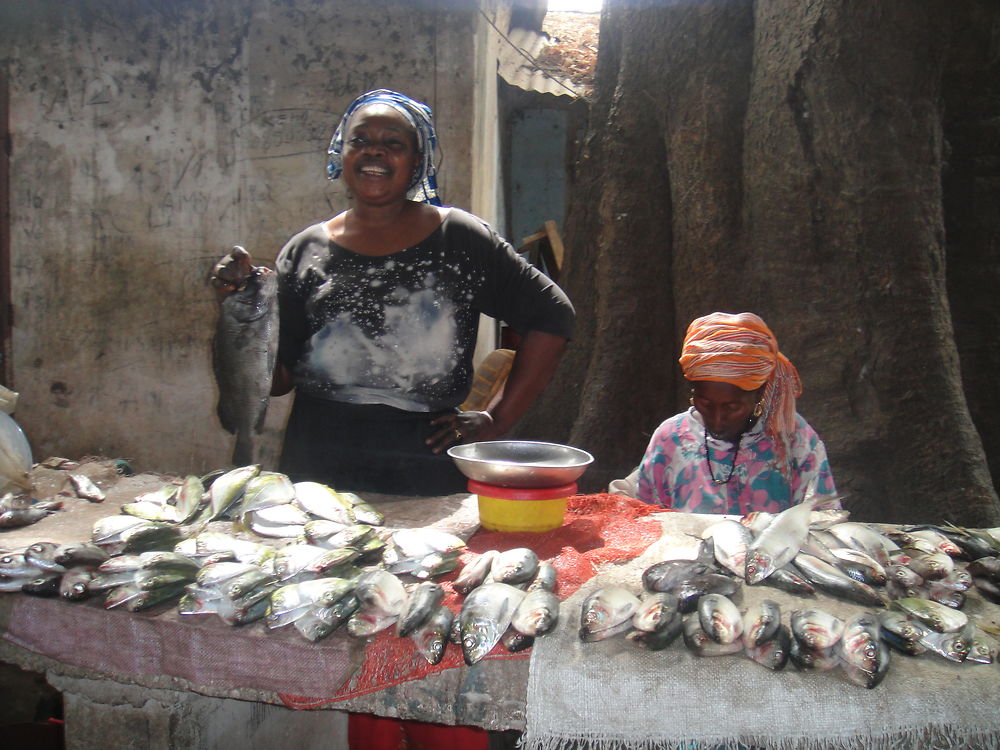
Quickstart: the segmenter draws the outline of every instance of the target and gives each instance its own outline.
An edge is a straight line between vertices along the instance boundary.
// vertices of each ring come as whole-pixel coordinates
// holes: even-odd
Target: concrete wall
[[[141,469],[176,473],[205,471],[227,465],[233,442],[217,423],[209,350],[217,308],[204,279],[213,262],[234,244],[244,244],[256,258],[271,261],[290,234],[347,207],[342,184],[325,181],[325,148],[342,110],[358,94],[373,87],[395,88],[427,102],[435,111],[443,153],[440,178],[444,201],[496,219],[496,156],[495,35],[474,0],[359,0],[345,3],[304,0],[150,0],[33,1],[0,4],[0,50],[9,84],[11,159],[12,386],[21,396],[16,416],[33,446],[36,458],[95,454],[132,459]],[[266,431],[265,464],[277,454],[288,398],[272,402]],[[503,2],[483,3],[492,18]]]

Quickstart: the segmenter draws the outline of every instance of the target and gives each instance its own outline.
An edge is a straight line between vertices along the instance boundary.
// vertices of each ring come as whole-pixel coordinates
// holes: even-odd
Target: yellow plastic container
[[[563,524],[567,498],[577,492],[576,482],[556,487],[538,489],[506,488],[469,480],[468,490],[478,495],[478,503],[481,526],[486,530],[509,532],[541,532],[556,529]]]

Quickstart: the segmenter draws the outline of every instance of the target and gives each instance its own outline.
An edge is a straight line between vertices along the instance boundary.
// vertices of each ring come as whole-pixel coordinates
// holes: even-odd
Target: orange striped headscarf
[[[779,460],[786,469],[791,435],[795,428],[796,400],[803,390],[797,369],[779,350],[775,336],[760,317],[752,313],[729,314],[717,312],[695,319],[688,327],[679,361],[684,377],[690,381],[704,380],[727,383],[746,391],[752,391],[764,386],[762,420],[766,434],[774,439]]]

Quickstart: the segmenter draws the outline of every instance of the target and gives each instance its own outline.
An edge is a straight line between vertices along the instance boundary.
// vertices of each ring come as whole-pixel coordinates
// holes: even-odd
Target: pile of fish
[[[476,664],[502,640],[510,652],[524,649],[556,626],[559,609],[554,568],[527,548],[480,554],[461,570],[452,588],[465,597],[457,617],[444,602],[446,589],[433,579],[457,569],[467,545],[461,537],[433,528],[387,530],[381,513],[356,495],[313,482],[292,483],[287,476],[252,465],[166,484],[123,505],[121,514],[105,517],[94,525],[90,541],[65,545],[39,541],[22,550],[0,554],[0,589],[75,601],[102,596],[104,606],[135,612],[159,605],[176,605],[180,615],[214,615],[233,627],[261,620],[270,631],[290,626],[310,641],[318,641],[343,626],[350,635],[365,639],[394,626],[399,637],[412,639],[419,653],[432,665],[442,660],[449,639],[461,647],[466,663]],[[231,531],[219,531],[219,521],[231,521]]]
[[[1000,529],[974,530],[955,527],[914,526],[884,533],[872,525],[848,521],[847,511],[814,510],[810,501],[776,514],[751,513],[738,520],[724,519],[705,528],[696,558],[659,561],[644,570],[640,595],[619,584],[594,590],[582,604],[579,638],[587,643],[622,634],[635,645],[650,650],[664,649],[681,636],[686,647],[701,657],[740,653],[773,670],[783,669],[789,660],[801,670],[827,671],[839,666],[850,681],[868,688],[876,687],[887,673],[892,650],[912,656],[931,651],[953,662],[994,663],[999,644],[961,610],[973,585],[988,602],[1000,603]],[[740,611],[745,586],[767,585],[803,597],[815,597],[817,591],[865,608],[844,620],[814,605],[793,610],[785,625],[779,604],[766,598]]]

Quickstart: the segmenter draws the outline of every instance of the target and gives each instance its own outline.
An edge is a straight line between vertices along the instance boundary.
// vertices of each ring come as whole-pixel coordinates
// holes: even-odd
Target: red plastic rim
[[[554,499],[574,495],[577,491],[577,484],[573,482],[562,486],[536,489],[512,488],[491,485],[469,479],[468,484],[468,490],[478,495],[506,500],[525,501],[534,501]]]

